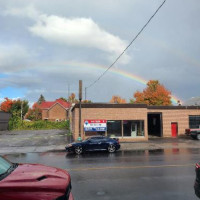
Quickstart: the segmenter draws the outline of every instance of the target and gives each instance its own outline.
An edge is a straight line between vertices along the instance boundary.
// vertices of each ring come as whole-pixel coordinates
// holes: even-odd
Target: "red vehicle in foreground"
[[[198,198],[200,198],[200,163],[196,163],[196,170],[195,168],[196,175],[194,187],[195,193]]]
[[[12,163],[0,156],[0,199],[5,200],[74,200],[71,191],[71,179],[69,173],[64,170],[56,168],[46,166],[38,164],[20,164]]]

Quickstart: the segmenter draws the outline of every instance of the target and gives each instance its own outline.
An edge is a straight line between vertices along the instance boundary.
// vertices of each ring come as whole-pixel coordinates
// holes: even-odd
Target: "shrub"
[[[14,130],[15,128],[15,130],[22,126],[22,122],[20,116],[19,118],[19,113],[15,111],[16,112],[13,112],[11,117],[9,121],[9,130]]]
[[[51,129],[65,129],[69,130],[69,120],[60,122],[43,121],[41,120],[37,121],[33,121],[29,122],[25,121],[21,122],[20,120],[21,119],[17,120],[18,121],[13,124],[17,124],[14,126],[12,125],[12,121],[10,120],[9,124],[10,130],[34,130]]]

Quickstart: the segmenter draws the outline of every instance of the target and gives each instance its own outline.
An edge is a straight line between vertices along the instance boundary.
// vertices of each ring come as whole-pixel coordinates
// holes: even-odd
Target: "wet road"
[[[66,152],[58,152],[18,154],[6,155],[7,158],[14,162],[39,163],[66,169],[70,172],[72,180],[72,191],[76,200],[123,200],[161,200],[194,200],[198,199],[194,193],[193,187],[195,176],[195,163],[200,160],[200,149],[164,149],[166,150],[140,151],[123,151],[110,154],[101,152],[97,153],[90,153],[79,156],[65,153]]]

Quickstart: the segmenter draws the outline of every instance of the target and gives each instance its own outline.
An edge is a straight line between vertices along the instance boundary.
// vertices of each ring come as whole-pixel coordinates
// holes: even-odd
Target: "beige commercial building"
[[[72,118],[71,127],[73,135],[75,140],[79,137],[80,132],[82,139],[83,139],[91,135],[100,134],[113,137],[116,137],[120,139],[120,141],[141,141],[148,140],[149,136],[162,137],[176,137],[185,134],[185,129],[190,128],[200,128],[200,106],[148,106],[144,104],[100,104],[95,103],[91,104],[81,104],[81,129],[79,132],[79,104],[75,105],[72,110]]]

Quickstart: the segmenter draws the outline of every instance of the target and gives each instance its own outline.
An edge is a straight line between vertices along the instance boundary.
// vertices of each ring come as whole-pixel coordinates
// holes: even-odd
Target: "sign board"
[[[107,120],[84,120],[84,131],[107,131]]]

